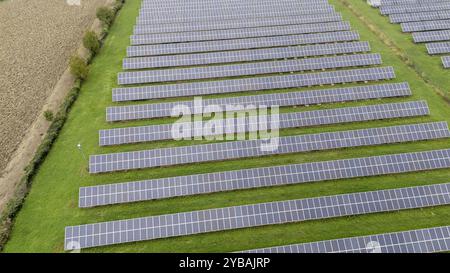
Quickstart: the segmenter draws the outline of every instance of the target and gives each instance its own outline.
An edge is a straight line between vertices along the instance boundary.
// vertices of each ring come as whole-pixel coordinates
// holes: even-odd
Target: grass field
[[[238,191],[111,206],[89,209],[78,209],[78,187],[84,186],[217,171],[367,156],[450,148],[450,140],[443,140],[316,152],[209,163],[99,175],[89,175],[87,171],[87,161],[77,149],[76,144],[81,143],[85,154],[95,154],[193,144],[196,142],[177,142],[171,141],[103,148],[98,147],[98,129],[170,122],[170,119],[109,124],[105,122],[105,108],[111,105],[111,90],[115,85],[117,73],[121,70],[121,65],[138,10],[140,1],[128,0],[121,11],[100,53],[93,62],[89,76],[62,132],[34,180],[33,187],[16,221],[11,238],[5,248],[5,252],[63,252],[64,226],[123,219],[253,203],[411,186],[449,182],[450,170],[444,170],[378,177],[353,179]],[[450,206],[416,210],[332,219],[245,229],[134,243],[83,250],[87,252],[224,252],[302,242],[437,226],[450,224]],[[367,14],[366,19],[378,26],[416,62],[418,68],[424,70],[435,88],[428,84],[399,58],[391,47],[387,46],[343,5],[341,0],[331,0],[336,7],[361,35],[361,40],[371,41],[372,51],[382,53],[384,64],[394,66],[397,76],[394,82],[409,81],[414,94],[411,98],[378,100],[352,103],[283,109],[283,111],[298,111],[424,99],[430,104],[431,116],[427,117],[370,122],[309,128],[283,130],[281,135],[290,135],[435,121],[450,121],[450,107],[436,92],[435,87],[447,92],[450,81],[449,72],[445,72],[435,59],[424,55],[422,46],[411,46],[410,35],[399,34],[399,26],[392,26],[373,9],[367,6],[364,1],[352,1],[361,13]]]

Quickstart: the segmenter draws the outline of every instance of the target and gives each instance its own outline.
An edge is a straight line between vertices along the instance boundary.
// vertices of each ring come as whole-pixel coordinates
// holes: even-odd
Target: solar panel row
[[[426,3],[428,4],[422,6],[414,5],[395,5],[381,6],[380,9],[381,13],[384,15],[408,13],[423,12],[431,11],[450,10],[450,3],[448,2],[438,2],[434,3]]]
[[[351,28],[349,22],[329,22],[331,23],[310,24],[278,26],[274,26],[251,28],[232,29],[222,30],[204,31],[194,32],[172,33],[131,35],[131,45],[159,44],[187,42],[204,41],[225,40],[246,38],[290,35],[299,34],[317,33],[339,31],[349,31]]]
[[[426,5],[430,3],[437,2],[442,2],[442,0],[381,0],[381,5],[402,5],[406,4],[421,5]]]
[[[418,32],[436,30],[441,30],[450,29],[450,20],[441,20],[437,21],[433,21],[413,22],[401,23],[402,31],[405,32]]]
[[[368,42],[346,42],[344,43],[336,43],[309,45],[304,46],[288,47],[267,48],[248,50],[229,51],[191,54],[144,57],[136,57],[142,54],[138,51],[133,51],[134,47],[129,47],[128,56],[137,58],[125,58],[123,61],[123,69],[134,69],[157,68],[165,67],[186,66],[203,65],[225,63],[231,63],[277,59],[318,56],[370,52],[370,46]]]
[[[168,33],[175,32],[203,31],[210,30],[235,29],[243,28],[260,27],[302,24],[333,22],[337,22],[342,20],[342,16],[338,13],[333,12],[328,13],[300,16],[267,17],[259,18],[251,18],[219,21],[217,20],[201,22],[196,22],[195,24],[189,23],[156,24],[148,25],[136,25],[134,28],[134,34]]]
[[[446,56],[442,57],[442,60],[444,68],[450,68],[450,56]]]
[[[120,183],[83,187],[79,191],[79,207],[90,207],[143,201],[193,195],[227,191],[305,183],[333,180],[396,174],[450,168],[450,149],[421,152],[397,154],[338,160],[259,168],[184,176]]]
[[[178,81],[236,77],[270,74],[296,72],[354,67],[380,65],[382,62],[380,54],[362,54],[360,55],[353,55],[332,57],[312,58],[296,60],[270,61],[238,64],[197,67],[159,70],[152,70],[129,72],[122,72],[118,74],[118,83],[122,85],[133,84],[173,82]]]
[[[328,43],[337,42],[354,41],[359,40],[359,33],[352,31],[345,31],[341,32],[333,32],[295,35],[268,37],[250,38],[231,40],[182,43],[177,43],[164,45],[158,44],[154,45],[136,46],[129,48],[129,51],[138,51],[142,55],[149,56],[158,55],[177,54],[203,52],[222,51],[245,49],[249,49],[273,47]]]
[[[166,103],[119,106],[107,108],[107,121],[114,121],[152,118],[165,117],[170,117],[174,108],[178,106],[183,106],[198,112],[209,113],[211,108],[206,106],[215,105],[224,108],[228,105],[241,105],[247,109],[251,109],[260,105],[271,106],[281,106],[312,105],[317,104],[375,99],[382,98],[403,97],[412,95],[408,83],[402,83],[373,85],[366,85],[344,88],[326,89],[284,93],[267,94],[250,96],[244,96],[202,100],[202,105],[203,109],[197,109],[193,101],[172,102]]]
[[[429,113],[428,107],[425,101],[416,101],[412,102],[385,104],[357,107],[353,107],[333,109],[311,111],[296,113],[279,114],[279,128],[290,128],[354,122],[394,118],[428,115]],[[100,130],[99,134],[100,146],[104,146],[173,139],[172,133],[173,129],[173,124],[134,127]],[[270,123],[270,118],[256,118],[256,120],[246,116],[246,119],[236,119],[234,127],[238,133],[250,132],[262,128],[265,124]],[[185,123],[184,127],[192,128],[191,131],[184,132],[184,136],[190,139],[195,136],[194,123]],[[202,131],[202,135],[212,135],[221,134],[220,130],[217,132],[212,132],[207,134]],[[230,119],[226,118],[221,120],[221,124],[229,124]],[[208,122],[200,122],[201,128],[205,128]],[[221,133],[226,133],[226,130]]]
[[[440,42],[436,43],[430,43],[426,44],[427,49],[428,53],[432,55],[437,54],[441,54],[450,53],[450,42]]]
[[[229,20],[247,18],[273,17],[290,16],[301,16],[311,14],[322,14],[327,13],[334,12],[334,7],[330,6],[326,6],[324,7],[318,7],[317,9],[314,7],[307,9],[293,9],[281,11],[273,10],[258,12],[259,11],[251,12],[245,9],[242,13],[228,14],[222,14],[219,12],[206,14],[195,16],[190,16],[189,12],[181,16],[177,17],[163,16],[154,16],[151,14],[147,14],[137,17],[137,24],[172,23],[189,22],[193,22],[217,20]]]
[[[269,90],[324,85],[331,84],[361,82],[371,81],[386,80],[395,78],[395,74],[392,67],[384,67],[380,68],[371,68],[333,71],[326,72],[298,74],[278,76],[271,76],[247,78],[201,82],[196,82],[135,87],[117,88],[113,89],[113,101],[138,100],[175,97],[197,96],[200,95],[234,93],[239,92],[263,90]]]
[[[450,40],[450,30],[443,30],[441,31],[417,32],[413,34],[413,39],[415,43],[429,42],[440,41],[446,41]]]
[[[210,232],[269,225],[339,217],[428,207],[450,204],[450,184],[440,184],[436,185],[367,192],[354,193],[331,196],[256,204],[188,212],[100,223],[66,227],[65,234],[65,249],[69,250],[69,245],[77,245],[83,248],[139,241]]]
[[[445,138],[450,137],[450,133],[446,122],[438,122],[436,123],[429,123],[387,127],[335,132],[293,136],[265,139],[237,141],[198,145],[140,151],[89,156],[89,173],[101,173],[137,169],[215,161],[283,154],[344,148],[416,141]]]
[[[273,247],[243,251],[243,253],[428,253],[450,251],[450,226],[416,230],[400,232],[373,235],[340,239],[308,243]]]
[[[389,16],[391,23],[402,23],[406,22],[423,21],[442,20],[446,19],[450,19],[450,10],[437,10],[439,11],[423,12],[414,13],[398,14],[392,14]]]

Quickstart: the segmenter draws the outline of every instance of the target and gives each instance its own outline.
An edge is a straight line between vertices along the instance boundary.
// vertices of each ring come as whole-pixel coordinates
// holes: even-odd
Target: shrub
[[[98,37],[95,32],[91,31],[87,31],[83,38],[83,43],[84,47],[90,51],[92,55],[94,55],[99,51],[100,47],[100,43]]]
[[[77,78],[82,80],[86,79],[89,69],[87,63],[81,58],[77,56],[73,56],[70,61],[70,70],[73,75]]]
[[[47,109],[44,113],[44,116],[47,121],[52,121],[54,119],[54,115],[52,111],[48,110]]]
[[[110,26],[113,20],[115,15],[112,9],[111,9],[107,7],[99,7],[97,10],[96,15],[97,17],[104,25],[109,26]]]

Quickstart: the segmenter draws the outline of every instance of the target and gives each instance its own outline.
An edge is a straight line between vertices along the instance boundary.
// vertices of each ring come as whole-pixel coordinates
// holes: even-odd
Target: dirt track
[[[0,2],[0,150],[0,175],[30,126],[37,117],[59,78],[67,67],[68,60],[78,47],[84,32],[94,21],[96,8],[104,4],[108,0],[81,0],[81,6],[69,6],[65,0],[8,0]]]

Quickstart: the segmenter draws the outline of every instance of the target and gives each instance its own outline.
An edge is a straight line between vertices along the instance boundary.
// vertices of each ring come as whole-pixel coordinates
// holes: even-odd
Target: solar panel
[[[422,12],[415,13],[397,14],[393,14],[389,16],[391,23],[400,23],[407,22],[422,21],[441,20],[446,19],[450,19],[450,10],[440,10],[442,11]]]
[[[436,30],[441,30],[450,29],[450,20],[440,20],[436,21],[432,21],[412,22],[402,23],[401,25],[403,33],[404,32],[418,32]]]
[[[233,51],[202,53],[178,55],[155,56],[149,57],[125,58],[123,62],[123,69],[133,69],[156,68],[164,67],[185,66],[201,65],[253,61],[290,58],[344,54],[370,52],[370,46],[368,42],[347,42],[345,43],[340,43],[322,44],[302,46],[292,47],[283,47]],[[135,51],[131,46],[128,51],[128,57],[134,57],[142,55],[139,51]]]
[[[351,28],[349,22],[330,22],[332,23],[310,24],[296,25],[274,26],[250,28],[219,30],[192,32],[172,33],[131,35],[131,45],[159,44],[170,43],[204,41],[223,40],[247,38],[259,37],[278,36],[297,34],[319,33],[323,32],[344,31],[349,31]]]
[[[342,108],[282,114],[279,117],[279,128],[290,128],[342,123],[383,119],[415,116],[428,115],[429,113],[428,107],[425,101],[385,104],[357,107]],[[173,139],[172,132],[173,124],[164,124],[162,125],[144,126],[112,129],[106,130],[100,130],[99,134],[100,146],[104,146],[135,143]],[[245,120],[237,119],[235,127],[239,134],[262,128],[260,123],[270,121],[270,117],[265,119],[261,117],[258,121],[253,120],[246,116]],[[193,130],[185,137],[195,137]],[[190,128],[194,128],[194,123],[185,123]],[[202,122],[202,129],[208,122]],[[227,124],[225,119],[221,124]],[[216,132],[211,134],[220,134]]]
[[[152,8],[142,7],[139,12],[139,17],[153,17],[156,19],[166,19],[168,15],[177,18],[185,18],[191,16],[195,18],[211,17],[216,16],[219,18],[232,15],[241,15],[244,17],[250,13],[263,14],[272,14],[275,12],[282,15],[287,12],[296,11],[310,11],[307,13],[316,13],[311,10],[316,7],[319,10],[335,10],[332,6],[327,3],[319,3],[312,5],[309,3],[289,2],[291,3],[268,3],[245,5],[223,5],[219,4],[214,6],[205,6],[201,9],[193,8],[188,9],[171,7],[165,8]]]
[[[433,2],[441,2],[444,0],[381,0],[381,5],[402,5],[407,4],[422,5],[426,5]]]
[[[424,12],[431,11],[450,10],[450,4],[449,2],[446,2],[442,3],[427,3],[429,4],[423,6],[411,5],[401,5],[385,6],[381,6],[380,8],[381,14],[386,15],[402,13],[407,13]]]
[[[441,31],[420,32],[413,33],[413,39],[415,43],[427,42],[440,41],[445,41],[450,40],[450,30],[445,30]]]
[[[377,156],[318,162],[258,168],[223,172],[174,177],[85,187],[81,187],[79,191],[79,207],[90,207],[126,203],[193,195],[225,191],[303,183],[317,182],[331,180],[355,178],[423,171],[450,168],[450,149],[430,151]]]
[[[313,7],[306,9],[273,10],[254,11],[244,10],[238,13],[224,14],[220,12],[214,12],[195,15],[191,16],[189,12],[181,14],[178,16],[170,16],[164,15],[160,16],[151,14],[144,14],[138,17],[137,18],[137,24],[171,23],[188,22],[192,22],[216,20],[229,20],[247,18],[270,17],[276,17],[291,16],[295,15],[300,16],[314,14],[320,14],[334,12],[334,7],[330,6],[325,6],[317,8]]]
[[[368,146],[393,143],[397,143],[444,138],[450,137],[450,133],[446,122],[439,122],[379,128],[374,128],[357,130],[293,136],[265,139],[237,141],[169,148],[89,156],[89,173],[101,173],[137,169],[215,161],[264,156],[269,155],[295,153],[351,147]],[[272,145],[276,141],[275,149],[264,148]]]
[[[450,184],[440,184],[435,185],[345,194],[312,198],[245,205],[172,214],[84,225],[65,227],[65,249],[68,250],[69,246],[75,243],[82,248],[156,239],[210,232],[243,228],[330,218],[420,208],[450,204]]]
[[[408,231],[374,235],[324,241],[317,242],[273,247],[243,251],[243,253],[428,253],[450,251],[450,226],[445,227],[439,227]]]
[[[134,34],[168,33],[173,32],[184,32],[208,30],[233,29],[256,27],[284,25],[309,24],[312,23],[333,22],[342,21],[342,16],[336,12],[327,13],[301,16],[268,17],[258,18],[249,18],[238,20],[227,20],[219,21],[217,20],[198,22],[194,24],[190,23],[155,24],[151,25],[136,25],[134,28]]]
[[[244,96],[202,100],[202,105],[205,109],[200,109],[204,113],[210,113],[207,106],[214,105],[221,107],[225,107],[228,105],[242,105],[247,109],[251,109],[260,105],[271,106],[281,106],[312,105],[316,104],[374,99],[410,96],[411,91],[407,82],[400,83],[373,85],[367,85],[344,88],[326,89],[284,93],[267,94],[248,96]],[[114,121],[164,117],[170,117],[173,109],[178,106],[184,106],[196,110],[193,101],[176,102],[122,106],[107,108],[107,121]]]
[[[442,60],[444,68],[450,68],[450,56],[446,56],[442,57]]]
[[[122,72],[118,74],[118,84],[122,85],[133,84],[156,83],[205,79],[222,78],[248,76],[305,71],[344,68],[377,65],[383,64],[380,54],[359,54],[357,55],[352,55],[331,57],[313,58],[294,60],[266,61],[264,62],[238,64],[210,66],[159,70],[152,70],[128,72]]]
[[[392,67],[383,67],[381,68],[371,68],[333,71],[316,73],[310,73],[276,76],[257,77],[216,81],[184,83],[176,84],[155,85],[136,87],[117,88],[113,89],[113,101],[137,100],[163,98],[204,95],[211,94],[220,94],[261,90],[268,90],[323,85],[330,84],[374,81],[392,79],[396,77]]]
[[[436,43],[430,43],[426,44],[427,49],[428,53],[432,55],[437,54],[441,54],[450,53],[450,42],[440,42]]]
[[[359,40],[359,33],[352,31],[345,31],[341,32],[336,32],[294,35],[270,37],[266,37],[239,39],[234,40],[214,41],[166,44],[162,45],[161,44],[140,46],[136,46],[131,50],[140,51],[142,55],[150,56],[155,55],[177,54],[203,52],[220,51],[247,49],[262,48],[282,46],[287,46],[313,44],[318,44],[335,42],[354,41]]]

